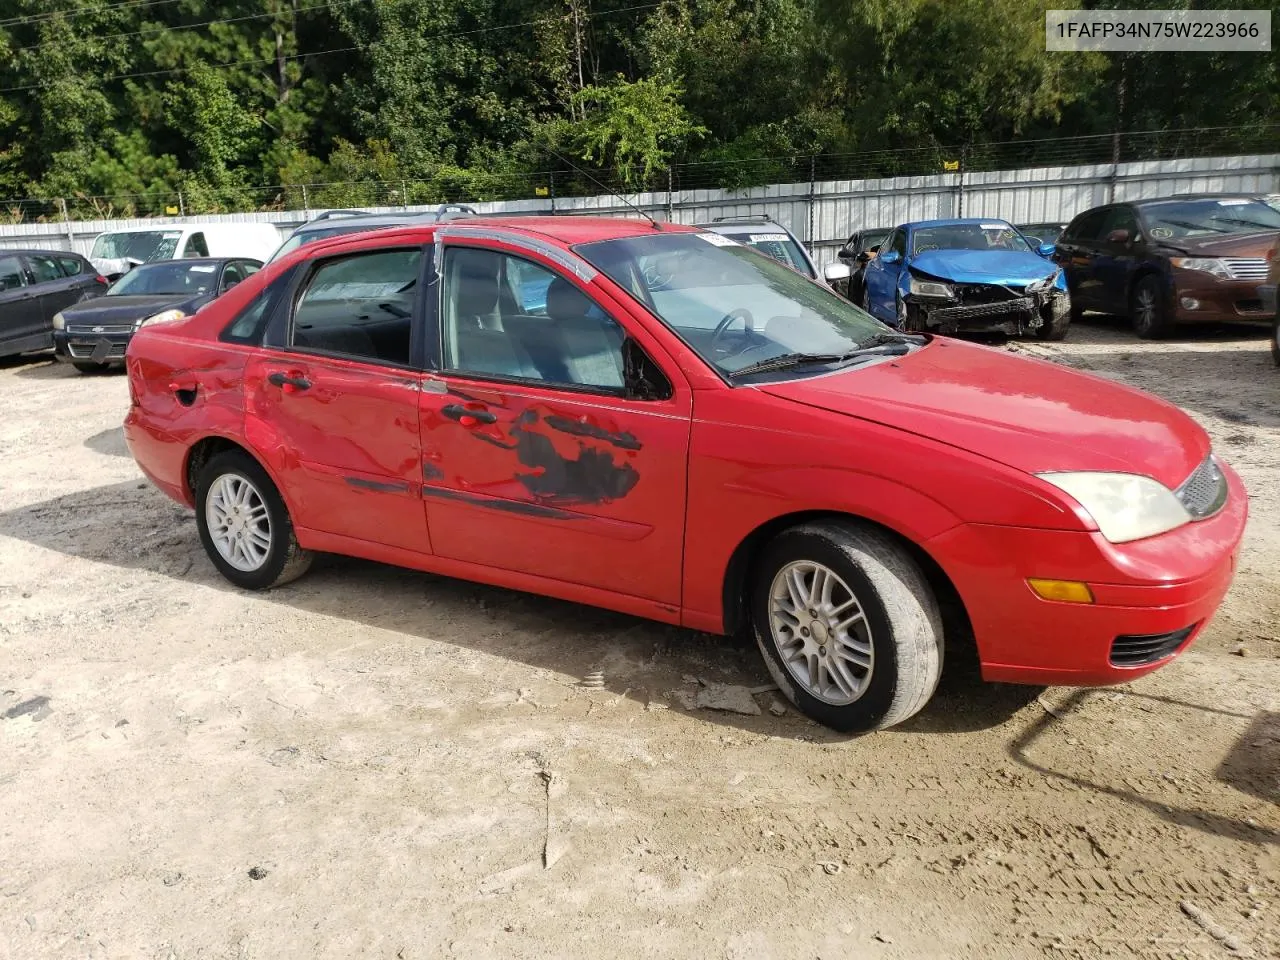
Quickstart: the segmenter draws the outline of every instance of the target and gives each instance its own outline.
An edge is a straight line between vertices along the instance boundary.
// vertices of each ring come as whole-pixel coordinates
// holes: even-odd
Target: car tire
[[[784,531],[766,546],[755,566],[750,602],[753,630],[767,668],[783,694],[805,715],[839,732],[854,733],[886,728],[907,720],[927,703],[937,686],[943,662],[943,627],[937,600],[918,564],[904,547],[890,535],[868,524],[849,521],[804,524]]]
[[[87,361],[72,361],[72,365],[79,373],[86,374],[100,373],[108,369],[110,364]]]
[[[1143,339],[1159,339],[1167,333],[1169,323],[1163,287],[1158,274],[1145,274],[1135,283],[1130,296],[1130,320],[1137,335]]]
[[[1273,323],[1270,346],[1273,359],[1276,366],[1280,366],[1280,313],[1277,318]]]
[[[864,281],[861,296],[861,306],[863,311],[875,318],[871,305],[869,289]]]
[[[1055,316],[1045,320],[1035,331],[1036,335],[1040,340],[1057,342],[1065,339],[1072,321],[1072,307]]]
[[[299,547],[287,508],[276,487],[261,465],[242,451],[228,451],[215,456],[201,469],[196,482],[196,517],[200,539],[213,564],[228,581],[243,589],[262,590],[282,585],[303,575],[311,565],[314,554]],[[211,520],[218,525],[211,530]]]
[[[909,317],[907,306],[902,298],[901,291],[895,294],[895,319],[894,324],[897,329],[905,332],[909,331],[908,321]]]

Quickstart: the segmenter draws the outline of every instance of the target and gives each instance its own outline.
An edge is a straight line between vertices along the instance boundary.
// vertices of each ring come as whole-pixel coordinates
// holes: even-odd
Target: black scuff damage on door
[[[640,475],[628,460],[642,448],[641,443],[629,432],[609,430],[589,416],[567,417],[554,413],[543,405],[528,407],[517,416],[510,430],[503,430],[500,423],[473,431],[476,439],[513,451],[519,466],[514,475],[537,503],[563,507],[607,503],[625,497],[638,483]]]

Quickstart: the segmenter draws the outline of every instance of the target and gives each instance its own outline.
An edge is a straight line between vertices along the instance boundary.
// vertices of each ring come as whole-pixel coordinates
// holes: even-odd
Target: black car
[[[1074,218],[1056,244],[1055,258],[1065,270],[1075,320],[1084,309],[1128,317],[1141,338],[1159,338],[1179,323],[1272,320],[1258,288],[1266,283],[1269,257],[1280,240],[1280,212],[1249,195],[1188,195],[1114,203],[1088,210]]]
[[[106,291],[107,282],[84,257],[64,251],[20,250],[0,250],[0,357],[47,349],[53,346],[53,319],[59,310],[85,300],[100,296]]]
[[[116,281],[99,300],[64,309],[53,318],[55,351],[58,357],[69,361],[81,372],[101,370],[111,363],[123,360],[128,342],[136,331],[146,323],[161,322],[190,315],[260,269],[261,261],[241,258],[201,258],[161,261],[139,265]]]
[[[848,264],[851,272],[847,284],[832,286],[854,303],[862,303],[863,279],[866,265],[877,253],[880,245],[891,232],[890,228],[864,229],[854,233],[837,253],[838,258]]]

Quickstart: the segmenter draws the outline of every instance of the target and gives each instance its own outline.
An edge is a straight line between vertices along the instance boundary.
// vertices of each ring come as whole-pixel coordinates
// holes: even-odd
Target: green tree
[[[675,150],[692,138],[707,133],[706,129],[693,121],[680,101],[682,88],[674,83],[645,78],[630,83],[620,76],[609,84],[588,86],[574,95],[574,102],[583,107],[583,118],[572,130],[582,158],[615,169],[625,186],[636,188],[650,181],[654,173],[669,162]]]

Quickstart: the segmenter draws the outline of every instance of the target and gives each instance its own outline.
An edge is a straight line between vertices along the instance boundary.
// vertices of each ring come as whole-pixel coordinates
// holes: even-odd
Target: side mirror
[[[876,259],[880,262],[889,265],[897,263],[902,259],[901,254],[896,251],[891,250],[878,255]]]
[[[837,253],[837,257],[841,260],[847,260],[854,256],[854,255],[850,249],[846,247],[842,247]]]
[[[848,264],[844,263],[828,263],[823,270],[823,277],[828,283],[832,283],[842,280],[846,280],[850,278],[852,271]]]
[[[1052,243],[1040,243],[1037,248],[1037,253],[1043,257],[1047,258],[1051,258],[1056,251],[1056,244]]]
[[[1122,228],[1111,231],[1107,236],[1107,242],[1114,244],[1123,244],[1128,243],[1130,239],[1130,235],[1128,230]]]

